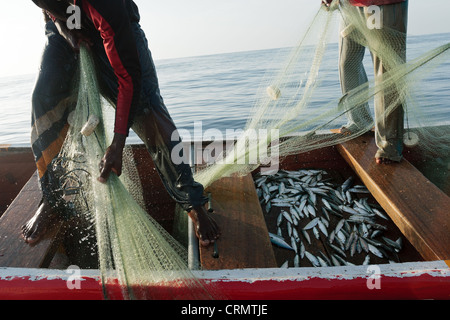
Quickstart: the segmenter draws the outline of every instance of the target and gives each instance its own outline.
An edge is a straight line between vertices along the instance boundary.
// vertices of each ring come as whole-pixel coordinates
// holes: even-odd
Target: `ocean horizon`
[[[246,51],[191,57],[155,60],[161,92],[167,107],[178,129],[186,130],[194,134],[195,122],[201,122],[204,130],[213,128],[223,131],[244,129],[260,88],[265,83],[262,81],[278,70],[291,50],[291,48],[276,48],[270,49]],[[37,73],[6,77],[0,76],[0,145],[10,145],[16,147],[30,147],[31,97]],[[421,97],[432,104],[426,106],[425,111],[433,124],[450,124],[450,109],[447,104],[450,99],[450,61],[443,61],[442,65],[426,79],[426,95]],[[450,41],[450,33],[428,35],[408,36],[408,60],[415,58],[428,51]],[[340,89],[339,81],[327,81],[320,90],[322,101],[331,101]],[[324,62],[328,66],[334,66],[333,79],[338,79],[337,69],[338,43],[331,43]],[[369,78],[374,75],[369,52],[366,52],[365,65]],[[132,144],[140,143],[140,139],[132,131],[126,143]]]

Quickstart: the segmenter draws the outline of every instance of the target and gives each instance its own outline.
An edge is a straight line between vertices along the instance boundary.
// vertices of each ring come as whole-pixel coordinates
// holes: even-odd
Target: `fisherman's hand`
[[[122,172],[122,156],[123,150],[125,146],[126,136],[121,134],[115,133],[113,141],[110,147],[108,147],[104,156],[101,161],[99,166],[100,170],[100,176],[97,180],[102,183],[106,183],[108,179],[111,172],[113,172],[118,176],[120,176]]]
[[[81,43],[83,43],[89,46],[92,46],[93,44],[92,40],[88,37],[80,30],[75,29],[71,30],[68,29],[65,23],[59,20],[56,20],[55,23],[60,34],[70,45],[74,50],[78,52],[80,48]]]
[[[322,4],[328,7],[330,6],[330,4],[334,1],[332,0],[322,0]]]
[[[70,34],[70,41],[68,40],[74,50],[78,52],[80,49],[81,44],[84,44],[90,47],[93,45],[93,41],[82,32],[78,30],[72,30],[68,33]]]

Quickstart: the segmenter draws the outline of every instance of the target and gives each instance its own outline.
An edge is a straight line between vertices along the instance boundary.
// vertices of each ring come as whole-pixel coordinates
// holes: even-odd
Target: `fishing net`
[[[405,34],[385,27],[375,31],[367,28],[367,16],[342,0],[338,6],[335,1],[330,10],[322,6],[299,43],[292,51],[277,75],[269,74],[264,78],[254,106],[242,135],[229,149],[215,157],[215,162],[198,173],[195,178],[206,187],[220,178],[234,174],[246,174],[261,166],[267,166],[273,159],[341,143],[355,138],[380,125],[378,119],[385,119],[402,109],[407,119],[406,142],[426,152],[448,156],[450,134],[446,125],[437,129],[425,122],[430,118],[425,103],[417,98],[425,80],[433,74],[433,70],[449,59],[450,44],[439,47],[405,63],[404,48]],[[80,58],[81,65],[78,93],[78,103],[65,144],[54,166],[63,168],[62,182],[67,202],[95,226],[100,269],[106,298],[145,299],[207,299],[219,297],[218,292],[193,275],[188,267],[186,250],[143,210],[142,192],[129,150],[124,153],[126,171],[120,178],[113,174],[106,185],[97,182],[98,165],[111,139],[112,128],[107,128],[107,105],[101,99],[97,85],[93,63],[87,49],[81,47]],[[368,47],[372,53],[382,59],[386,72],[380,77],[361,83],[342,95],[337,74],[337,59],[326,59],[327,55],[335,54],[334,39],[339,32],[338,23],[343,18],[347,27],[341,31],[355,43]],[[96,115],[101,123],[89,137],[79,132],[91,115]],[[371,115],[373,99],[384,99],[385,108],[375,121]],[[339,133],[330,131],[347,124],[350,118],[356,122],[349,132]],[[350,59],[348,67],[358,69],[360,61]],[[411,133],[418,135],[415,142]]]
[[[83,214],[96,228],[98,257],[105,297],[111,299],[211,299],[214,293],[209,289],[189,271],[187,261],[187,251],[161,226],[145,212],[141,188],[130,148],[124,151],[124,173],[120,178],[115,175],[110,176],[107,184],[102,184],[97,181],[99,174],[99,163],[112,139],[109,135],[113,132],[108,126],[109,105],[101,98],[95,76],[95,68],[88,49],[82,47],[80,53],[80,75],[78,91],[78,102],[74,117],[71,121],[71,127],[61,152],[55,164],[63,169],[64,174],[60,177],[67,201],[79,214]],[[97,117],[99,124],[90,136],[83,135],[80,131],[85,132],[84,125],[93,115]]]
[[[385,26],[380,28],[368,27],[374,18],[370,11],[352,6],[346,1],[334,1],[330,8],[322,6],[315,16],[299,43],[291,52],[277,74],[268,73],[263,80],[245,129],[237,142],[210,162],[206,168],[194,177],[206,187],[222,177],[234,174],[247,174],[259,167],[263,167],[281,157],[305,152],[349,141],[377,127],[397,126],[400,143],[413,147],[431,156],[439,155],[448,161],[450,136],[448,118],[434,114],[439,109],[432,109],[433,101],[423,100],[426,80],[433,76],[438,66],[449,61],[450,43],[429,51],[406,62],[406,34],[397,28]],[[347,50],[348,57],[341,67],[346,70],[348,81],[355,83],[343,95],[340,85],[338,50],[336,40],[337,35],[342,39],[350,40],[354,47]],[[383,68],[383,73],[370,79],[361,70],[362,57],[359,45],[369,49],[374,59],[378,59],[377,68]],[[383,110],[378,109],[378,115],[374,118],[374,104],[383,105]],[[337,132],[342,126],[348,126],[347,131]],[[433,119],[438,119],[442,126],[438,127]]]

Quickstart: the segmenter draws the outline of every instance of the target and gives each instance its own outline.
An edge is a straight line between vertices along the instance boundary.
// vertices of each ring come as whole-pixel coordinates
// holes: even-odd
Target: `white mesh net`
[[[443,62],[448,61],[450,54],[450,43],[444,45],[406,62],[406,27],[390,27],[385,25],[378,29],[367,27],[372,15],[366,10],[352,6],[346,1],[335,1],[330,9],[323,7],[319,10],[300,42],[293,50],[277,75],[264,80],[244,132],[262,129],[277,130],[279,139],[264,153],[282,156],[300,153],[348,141],[365,133],[375,127],[377,139],[382,139],[387,153],[397,152],[404,142],[427,153],[440,154],[448,158],[449,152],[450,126],[437,127],[427,122],[429,118],[423,111],[426,106],[423,101],[417,103],[424,82]],[[267,140],[259,139],[256,144],[246,143],[247,134],[236,142],[234,152],[229,150],[229,156],[201,171],[195,178],[206,186],[224,176],[249,173],[265,163],[263,157],[256,163],[246,162],[250,154],[258,154],[258,150],[275,141],[268,135]],[[368,79],[363,69],[362,60],[365,46],[371,51],[376,74],[375,79]],[[340,35],[341,56],[339,62],[334,41],[336,34]],[[343,132],[336,132],[343,124],[349,128]],[[335,54],[335,59],[324,59],[325,55]],[[341,83],[342,91],[336,89],[336,84]],[[336,97],[327,101],[322,97]],[[448,124],[449,119],[445,120],[441,124]],[[394,161],[401,160],[391,156]],[[404,126],[404,114],[407,120]],[[346,55],[341,54],[345,48]],[[343,26],[339,29],[340,20]],[[387,10],[383,15],[388,16]]]

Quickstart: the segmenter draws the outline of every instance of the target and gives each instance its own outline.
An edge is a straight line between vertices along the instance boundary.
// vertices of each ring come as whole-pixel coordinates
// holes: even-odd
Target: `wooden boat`
[[[182,236],[180,242],[186,241],[190,251],[192,272],[207,284],[213,284],[225,299],[238,300],[356,299],[450,299],[450,183],[447,177],[448,167],[434,180],[424,168],[428,163],[412,149],[405,152],[405,161],[391,166],[375,166],[373,160],[374,148],[373,135],[369,133],[350,142],[297,155],[287,156],[281,160],[280,168],[285,170],[322,169],[332,173],[341,182],[353,175],[370,190],[373,197],[390,216],[389,229],[395,235],[403,235],[405,239],[399,263],[365,266],[313,267],[306,263],[297,268],[279,268],[289,252],[271,245],[268,234],[274,222],[260,206],[252,176],[224,178],[205,190],[212,194],[212,205],[223,233],[216,247],[199,248],[189,233]],[[59,223],[52,228],[44,239],[34,246],[26,245],[20,237],[20,226],[33,215],[41,199],[31,149],[2,146],[0,150],[0,223],[0,299],[103,299],[102,286],[99,272],[86,257],[70,249],[72,243],[79,243],[79,235],[71,229],[70,223]],[[180,229],[180,224],[188,229],[190,224],[175,212],[180,211],[164,190],[146,150],[143,146],[132,146],[142,184],[146,187],[143,199],[155,218],[168,230]],[[81,266],[77,276],[81,281],[81,289],[71,289],[68,285],[74,275],[67,272],[68,263]],[[213,257],[215,248],[219,250],[219,257]],[[377,281],[379,286],[370,286]]]

